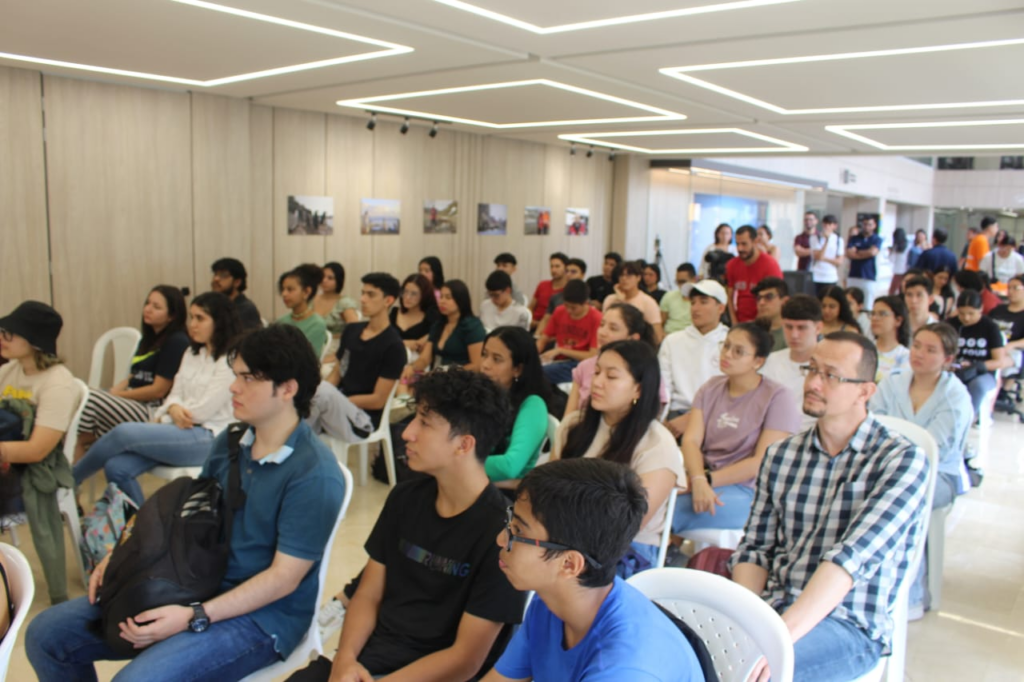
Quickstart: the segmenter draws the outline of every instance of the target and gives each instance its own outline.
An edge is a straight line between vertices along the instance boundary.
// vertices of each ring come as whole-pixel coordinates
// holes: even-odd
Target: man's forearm
[[[795,642],[808,633],[834,610],[842,601],[853,585],[853,578],[841,567],[829,560],[820,564],[801,594],[793,604],[782,616]]]
[[[763,593],[767,582],[768,571],[762,567],[752,563],[739,563],[734,568],[732,574],[733,581],[745,587],[755,594],[759,596]]]
[[[381,679],[387,682],[447,682],[451,680],[468,680],[478,672],[480,666],[473,659],[458,651],[453,646],[423,657]]]
[[[356,660],[372,634],[376,624],[379,610],[379,603],[365,598],[360,598],[358,590],[347,608],[337,651],[334,658],[332,669],[332,674],[342,669],[350,662]]]
[[[212,622],[219,622],[253,612],[292,593],[300,582],[290,578],[272,566],[234,588],[204,603],[204,609]]]

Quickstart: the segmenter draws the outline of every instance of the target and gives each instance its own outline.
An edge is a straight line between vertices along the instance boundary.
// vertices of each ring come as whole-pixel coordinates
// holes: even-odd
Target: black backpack
[[[248,427],[240,422],[227,427],[230,458],[229,489],[226,498],[216,478],[178,478],[164,486],[145,502],[134,517],[134,526],[113,550],[99,592],[99,603],[102,613],[102,633],[107,644],[120,656],[133,657],[142,651],[120,636],[119,624],[146,610],[172,604],[185,605],[206,600],[218,594],[227,569],[233,514],[245,504],[245,495],[241,488],[239,442]]]

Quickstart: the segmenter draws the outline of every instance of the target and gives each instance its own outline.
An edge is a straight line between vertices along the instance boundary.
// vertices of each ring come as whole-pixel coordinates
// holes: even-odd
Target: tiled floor
[[[983,486],[958,500],[947,520],[946,556],[941,611],[927,614],[923,620],[909,625],[909,647],[906,679],[916,682],[966,680],[973,682],[1024,682],[1024,425],[999,415],[993,430]],[[361,545],[368,535],[387,494],[386,486],[372,480],[364,487],[357,487],[332,552],[328,589],[337,592],[367,559]],[[41,573],[26,527],[21,529],[21,548],[30,559],[39,588],[29,618],[43,609],[47,601]],[[19,636],[7,678],[13,682],[34,680]],[[110,680],[121,664],[109,663],[98,666],[100,680]],[[72,580],[70,590],[72,598],[84,594],[82,585]],[[76,575],[69,554],[68,575]],[[160,485],[155,479],[146,479],[146,487]],[[336,637],[328,644],[333,649]]]

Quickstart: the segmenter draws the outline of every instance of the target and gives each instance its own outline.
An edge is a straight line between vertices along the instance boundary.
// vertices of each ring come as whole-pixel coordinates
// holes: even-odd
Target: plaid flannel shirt
[[[815,428],[793,436],[769,448],[761,466],[751,512],[743,538],[730,563],[751,563],[768,570],[764,599],[781,613],[795,602],[821,563],[829,560],[846,570],[853,578],[853,587],[830,615],[851,622],[889,651],[893,626],[891,613],[895,603],[898,581],[908,570],[909,550],[918,542],[925,505],[928,463],[925,453],[906,439],[887,430],[869,413],[844,449],[833,458],[822,447]]]

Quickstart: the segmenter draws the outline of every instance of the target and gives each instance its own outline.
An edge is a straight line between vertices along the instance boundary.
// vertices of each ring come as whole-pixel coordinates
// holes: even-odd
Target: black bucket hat
[[[0,329],[16,334],[26,339],[30,345],[45,353],[52,355],[56,355],[56,342],[63,325],[63,320],[59,313],[50,306],[44,303],[36,301],[26,301],[21,304],[11,313],[0,320]]]

